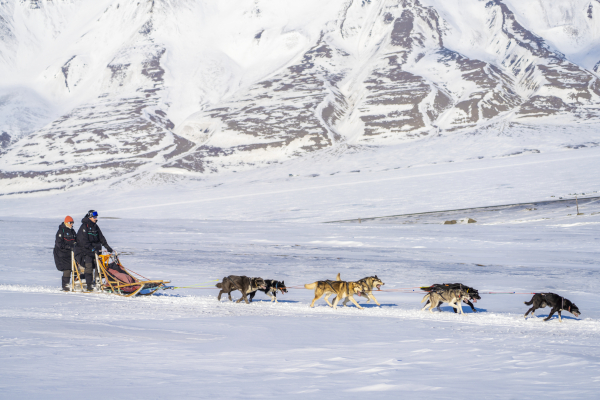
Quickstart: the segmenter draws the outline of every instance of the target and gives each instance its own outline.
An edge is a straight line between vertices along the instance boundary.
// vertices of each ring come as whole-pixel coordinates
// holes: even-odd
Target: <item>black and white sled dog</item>
[[[464,285],[460,283],[455,283],[451,284],[434,284],[428,287],[422,287],[419,289],[429,292],[436,292],[440,293],[445,290],[452,289],[461,289],[466,291],[469,297],[464,297],[463,300],[470,307],[473,312],[477,312],[471,300],[473,300],[476,304],[477,300],[482,300],[477,289]],[[429,299],[423,308],[423,309],[427,308],[430,302]],[[443,302],[442,300],[437,307],[438,311],[441,311],[440,306]],[[457,309],[453,308],[453,312],[457,313]]]
[[[534,305],[523,315],[526,319],[529,313],[533,316],[536,309],[543,308],[548,306],[552,308],[547,318],[544,318],[544,321],[548,321],[552,317],[555,312],[558,312],[559,321],[562,322],[561,311],[568,311],[577,317],[581,314],[577,306],[569,300],[559,295],[552,293],[536,293],[529,302],[524,302],[525,305]]]
[[[277,303],[277,290],[281,291],[281,294],[288,293],[284,281],[279,281],[267,279],[264,280],[266,287],[264,288],[258,288],[258,291],[262,291],[271,298],[271,302]],[[248,295],[251,302],[257,292],[253,292]]]

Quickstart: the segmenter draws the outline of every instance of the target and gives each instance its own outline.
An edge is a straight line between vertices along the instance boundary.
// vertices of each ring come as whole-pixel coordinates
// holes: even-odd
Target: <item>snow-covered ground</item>
[[[245,175],[225,175],[185,185],[169,184],[153,192],[140,186],[70,192],[60,195],[0,199],[0,398],[153,398],[339,398],[358,395],[379,398],[397,398],[477,396],[481,398],[596,398],[600,387],[600,303],[596,298],[599,282],[600,205],[585,202],[578,217],[564,207],[499,213],[475,224],[402,223],[323,224],[330,220],[538,200],[596,189],[598,172],[595,149],[430,165],[386,171],[345,171],[311,177],[305,172],[289,179],[282,166],[255,172],[254,182]],[[383,307],[329,309],[322,300],[311,310],[312,291],[293,288],[274,305],[260,293],[250,305],[216,301],[217,289],[181,289],[146,298],[123,299],[106,294],[59,293],[60,273],[53,268],[52,251],[54,234],[64,212],[78,219],[92,206],[101,212],[100,224],[111,246],[121,253],[124,265],[150,278],[171,280],[178,287],[240,274],[280,279],[290,287],[334,277],[338,272],[348,281],[376,273],[385,283],[384,289],[410,288],[440,282],[461,282],[485,292],[556,292],[574,301],[583,313],[579,319],[565,312],[563,322],[522,319],[531,294],[483,294],[476,314],[456,315],[445,306],[442,313],[421,312],[421,293],[375,292]]]
[[[0,96],[0,399],[63,398],[339,398],[357,395],[379,398],[457,398],[597,398],[600,391],[600,303],[595,295],[599,287],[600,201],[599,65],[600,1],[475,0],[369,1],[229,1],[10,1],[0,2]],[[250,305],[216,301],[216,287],[168,290],[151,297],[126,299],[105,294],[61,293],[52,255],[55,231],[67,213],[78,222],[90,208],[100,211],[102,229],[126,266],[150,278],[170,280],[177,287],[213,281],[232,274],[284,280],[291,290],[275,305],[260,293]],[[329,309],[322,300],[311,310],[312,292],[301,287],[316,280],[334,279],[337,273],[349,281],[376,274],[385,282],[384,291],[374,293],[383,305]],[[459,281],[482,291],[477,313],[422,312],[418,286]],[[533,292],[560,293],[580,306],[581,318],[565,313],[564,322],[522,318]],[[450,210],[533,202],[515,207],[444,212]],[[475,224],[443,225],[444,219],[477,219]],[[572,199],[579,195],[580,216],[571,202],[547,203],[559,199]],[[436,211],[424,217],[372,218]]]

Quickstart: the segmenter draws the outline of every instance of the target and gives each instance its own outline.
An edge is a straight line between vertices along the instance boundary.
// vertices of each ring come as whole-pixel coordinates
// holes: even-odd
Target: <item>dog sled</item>
[[[96,255],[95,260],[94,282],[96,290],[125,297],[131,297],[141,295],[151,295],[160,289],[167,289],[171,287],[165,286],[171,281],[157,280],[150,280],[125,268],[121,263],[117,254],[104,254]],[[72,252],[72,274],[71,291],[84,291],[83,270],[76,262]]]

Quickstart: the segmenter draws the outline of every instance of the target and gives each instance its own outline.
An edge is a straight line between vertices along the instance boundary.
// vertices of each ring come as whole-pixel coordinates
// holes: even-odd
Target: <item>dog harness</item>
[[[332,283],[335,282],[330,280],[326,280],[324,281],[318,281],[318,283],[325,283],[329,285],[334,292],[335,292],[335,290],[333,286],[332,287]]]

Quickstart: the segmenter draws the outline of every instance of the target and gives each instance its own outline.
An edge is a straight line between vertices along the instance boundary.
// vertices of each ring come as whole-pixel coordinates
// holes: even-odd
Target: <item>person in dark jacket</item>
[[[55,238],[55,245],[53,253],[56,266],[58,270],[63,272],[62,281],[62,291],[69,291],[69,285],[72,268],[72,251],[74,250],[76,243],[76,234],[73,228],[74,221],[72,217],[66,216],[63,223],[60,225]]]
[[[98,214],[96,210],[90,210],[82,220],[82,224],[77,233],[77,243],[75,256],[79,263],[85,265],[85,277],[88,291],[93,291],[93,274],[96,254],[100,253],[103,245],[110,254],[114,251],[108,244],[99,227],[97,224]]]

